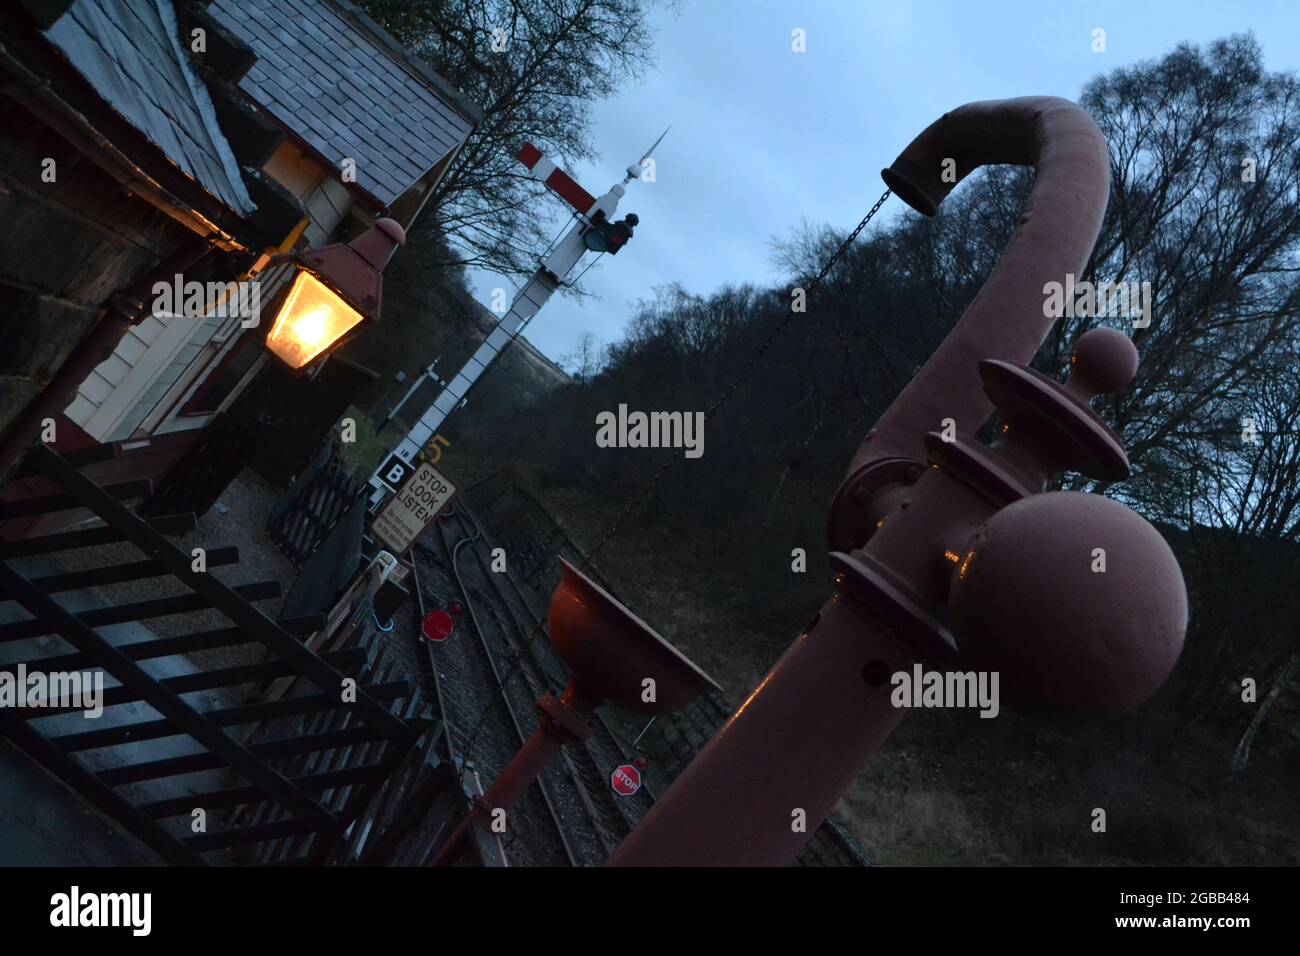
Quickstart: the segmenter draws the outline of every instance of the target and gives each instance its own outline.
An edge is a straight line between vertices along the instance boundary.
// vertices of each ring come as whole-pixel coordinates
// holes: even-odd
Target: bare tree
[[[1191,537],[1188,580],[1197,591],[1197,616],[1180,671],[1184,715],[1194,720],[1223,699],[1223,683],[1248,670],[1263,682],[1276,679],[1295,646],[1293,606],[1283,599],[1251,607],[1239,589],[1268,588],[1278,555],[1300,541],[1300,446],[1295,433],[1300,391],[1295,362],[1300,349],[1300,84],[1292,74],[1268,74],[1253,36],[1237,36],[1200,48],[1184,44],[1159,61],[1118,70],[1092,82],[1082,97],[1110,143],[1113,187],[1105,228],[1088,268],[1088,279],[1150,282],[1154,308],[1135,328],[1127,315],[1107,320],[1130,328],[1143,356],[1137,380],[1127,394],[1105,399],[1106,412],[1124,436],[1137,474],[1114,492],[1155,519],[1182,529]],[[1049,362],[1061,368],[1070,343],[1093,318],[1064,319],[1049,351]]]
[[[585,330],[579,337],[574,349],[560,358],[559,364],[576,381],[587,381],[600,372],[603,364],[602,350],[594,334]]]
[[[485,110],[485,118],[461,150],[431,199],[436,208],[435,227],[448,241],[463,265],[492,269],[506,276],[531,273],[533,256],[549,239],[535,213],[538,197],[550,196],[513,157],[524,142],[532,142],[558,162],[570,163],[596,158],[590,127],[590,104],[614,94],[624,82],[639,75],[652,60],[652,34],[646,19],[647,0],[363,0],[367,12]]]

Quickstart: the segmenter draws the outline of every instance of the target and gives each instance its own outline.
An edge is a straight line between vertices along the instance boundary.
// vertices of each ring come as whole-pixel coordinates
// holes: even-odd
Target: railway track
[[[490,570],[480,529],[459,507],[442,514],[433,532],[415,550],[417,573],[422,575],[417,613],[422,613],[430,573],[441,576],[466,609],[455,640],[428,646],[429,673],[447,733],[447,746],[456,759],[481,770],[487,782],[493,779],[536,726],[535,703],[544,691],[561,689],[565,675],[556,662],[542,658],[527,619]],[[598,865],[630,829],[630,822],[618,808],[588,750],[569,747],[551,764],[510,816],[506,853],[513,863]]]
[[[466,606],[467,614],[458,625],[456,638],[435,646],[425,641],[428,675],[444,727],[446,743],[455,767],[479,770],[486,783],[494,779],[532,731],[531,715],[502,686],[503,668],[483,632],[473,596],[460,580],[458,546],[463,548],[463,542],[449,543],[441,519],[436,528],[413,553],[420,597],[414,607],[422,619],[430,581],[442,577],[452,593]],[[516,865],[576,865],[579,858],[568,838],[568,832],[545,784],[531,789],[510,813],[507,832],[503,837],[508,859]]]
[[[615,732],[602,707],[587,719],[593,733],[583,748],[566,748],[564,755],[573,773],[581,782],[593,806],[594,821],[611,851],[651,807],[655,798],[654,789],[646,784],[633,797],[619,797],[610,788],[610,776],[616,767],[633,759],[632,749]],[[567,670],[554,654],[542,615],[530,603],[512,575],[491,572],[485,545],[474,550],[481,579],[486,581],[510,623],[512,652],[521,663],[521,676],[538,696],[546,689],[559,693],[567,679]],[[485,541],[473,512],[465,507],[460,514],[461,520],[472,523],[480,541]],[[581,564],[582,556],[576,553],[571,560]]]
[[[457,565],[463,596],[473,603],[476,623],[492,654],[504,663],[505,693],[517,711],[527,706],[531,728],[534,703],[545,691],[560,693],[567,679],[567,671],[551,651],[544,625],[508,575],[492,572],[486,540],[472,513],[462,505],[439,525],[443,535],[454,534],[464,543],[464,560]],[[543,774],[543,788],[552,793],[562,819],[567,809],[578,818],[566,820],[574,825],[569,837],[580,865],[596,865],[605,860],[652,802],[649,793],[621,799],[609,787],[609,773],[629,758],[599,710],[587,721],[593,732],[585,747],[566,747]]]
[[[469,760],[489,785],[536,725],[536,700],[547,690],[560,693],[568,672],[552,651],[544,623],[545,608],[560,573],[555,554],[581,565],[586,557],[566,535],[550,535],[546,545],[552,559],[535,568],[521,587],[516,575],[491,571],[491,546],[471,507],[462,499],[446,510],[414,550],[417,600],[413,607],[421,619],[430,601],[443,606],[458,599],[466,609],[453,639],[436,645],[420,639],[428,696],[437,701],[453,761]],[[658,719],[648,731],[645,719],[603,708],[589,718],[593,733],[585,747],[565,747],[512,813],[505,851],[512,865],[600,865],[732,712],[716,694],[700,698],[684,711]],[[867,866],[860,847],[834,821],[827,821],[814,835],[796,863],[814,866]],[[648,757],[641,790],[632,797],[618,797],[610,786],[610,772],[639,753]],[[618,598],[618,594],[597,571],[589,567],[586,571]]]

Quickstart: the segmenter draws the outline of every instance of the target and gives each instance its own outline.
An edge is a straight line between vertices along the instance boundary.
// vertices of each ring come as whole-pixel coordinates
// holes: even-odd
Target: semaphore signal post
[[[465,403],[467,393],[522,332],[588,252],[616,254],[630,239],[639,220],[633,213],[616,222],[613,217],[629,183],[641,177],[651,154],[667,133],[667,129],[637,162],[627,167],[625,178],[597,199],[529,142],[515,156],[535,177],[573,208],[573,225],[544,253],[534,274],[517,293],[509,309],[459,371],[442,385],[442,390],[370,478],[369,510],[377,516],[373,527],[410,527],[417,519],[403,503],[409,497],[421,513],[419,518],[425,525],[437,511],[427,512],[435,497],[406,495],[407,485],[419,471],[431,471],[450,488],[450,483],[432,467],[442,457],[437,432],[450,414]],[[391,542],[386,535],[380,537],[397,547],[407,536],[395,535]]]

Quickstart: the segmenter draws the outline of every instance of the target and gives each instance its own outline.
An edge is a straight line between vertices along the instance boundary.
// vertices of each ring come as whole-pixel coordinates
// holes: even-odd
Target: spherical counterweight
[[[1186,589],[1175,556],[1155,528],[1135,512],[1104,496],[1072,492],[1055,492],[1028,497],[997,512],[977,533],[955,571],[950,588],[951,621],[961,668],[999,672],[1000,695],[1007,706],[1027,712],[1069,718],[1105,718],[1130,710],[1152,695],[1168,677],[1181,650],[1188,618]]]
[[[1088,331],[1077,339],[1071,351],[1069,380],[1065,383],[1065,389],[1085,401],[1097,395],[1122,392],[1128,388],[1138,368],[1138,353],[1131,339],[1123,333],[1114,329],[1099,327]]]

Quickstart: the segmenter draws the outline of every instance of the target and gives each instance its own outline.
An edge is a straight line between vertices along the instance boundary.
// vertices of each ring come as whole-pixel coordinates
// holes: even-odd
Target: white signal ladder
[[[594,248],[584,241],[584,234],[610,222],[625,191],[624,185],[640,177],[644,162],[663,139],[663,134],[637,163],[628,167],[626,179],[596,200],[531,144],[525,144],[516,157],[538,179],[575,209],[577,221],[551,250],[529,281],[516,295],[510,309],[460,370],[449,382],[371,477],[370,507],[373,511],[383,502],[391,486],[380,478],[380,473],[409,475],[413,470],[392,462],[393,456],[408,464],[416,461],[422,448],[428,447],[449,415],[463,404],[470,389],[521,333],[523,329],[562,284],[564,279],[587,252]],[[435,444],[432,460],[436,462],[442,453]],[[630,228],[616,241],[620,245],[630,233]]]

